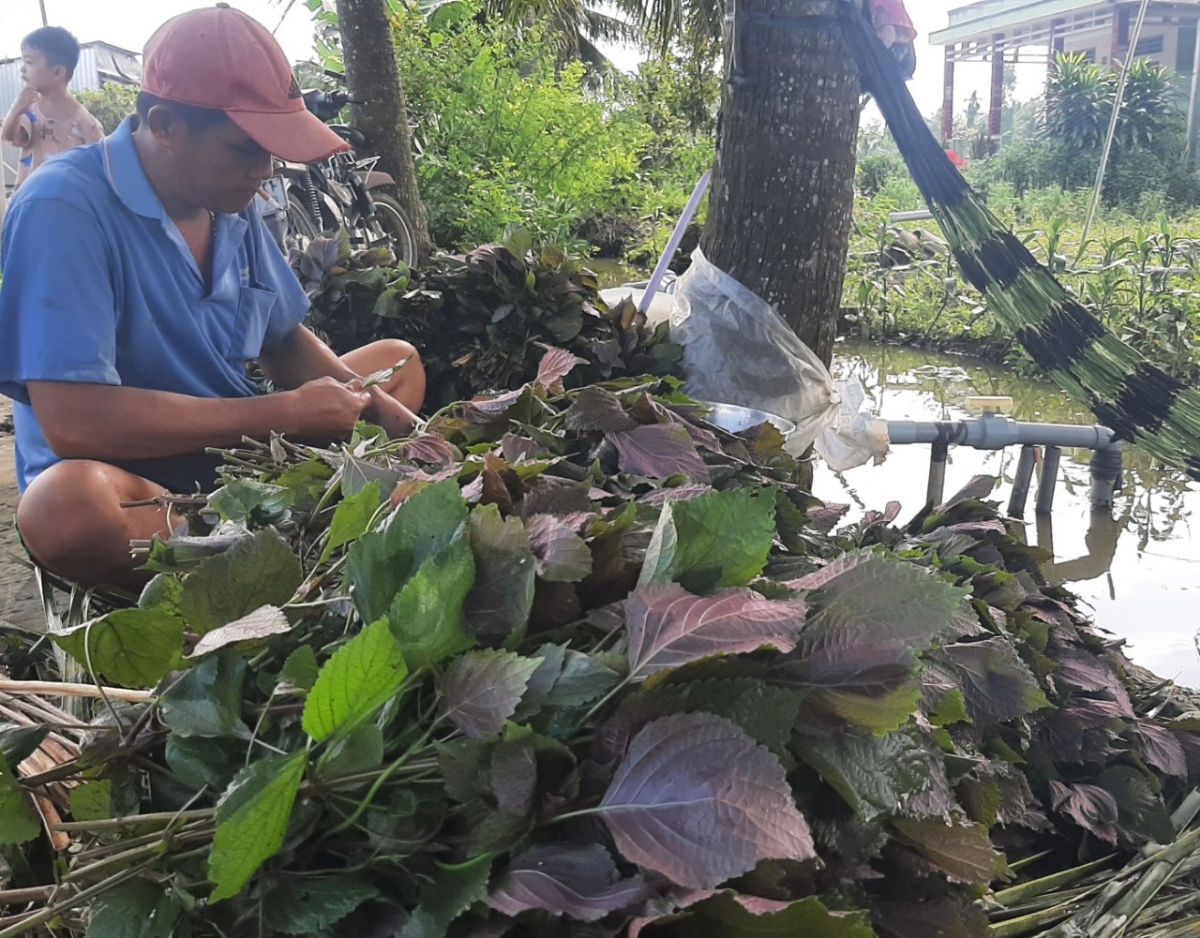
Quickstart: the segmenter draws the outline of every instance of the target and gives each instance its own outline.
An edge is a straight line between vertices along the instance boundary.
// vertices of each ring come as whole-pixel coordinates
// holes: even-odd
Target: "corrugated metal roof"
[[[80,44],[81,54],[84,49],[91,48],[103,48],[130,58],[136,60],[140,58],[140,53],[120,47],[110,43],[102,41],[92,41]],[[9,58],[0,59],[0,65],[15,61],[20,61],[21,56],[17,56]]]

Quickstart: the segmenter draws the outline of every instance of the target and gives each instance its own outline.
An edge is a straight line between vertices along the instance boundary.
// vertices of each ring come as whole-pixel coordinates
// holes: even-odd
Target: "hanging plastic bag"
[[[851,468],[875,456],[878,449],[878,426],[871,427],[872,436],[856,446],[854,421],[843,413],[842,396],[825,366],[769,304],[731,277],[712,265],[698,248],[692,253],[692,265],[678,282],[671,319],[672,340],[683,346],[687,394],[700,401],[741,405],[781,416],[795,424],[795,431],[788,437],[787,450],[798,456],[816,442],[821,452],[820,438],[825,432],[838,433],[830,464],[835,469]]]
[[[867,395],[858,379],[847,382],[835,381],[835,388],[841,399],[837,415],[832,424],[822,430],[814,442],[815,449],[834,471],[845,471],[873,460],[876,465],[882,463],[890,449],[887,421],[861,411]]]

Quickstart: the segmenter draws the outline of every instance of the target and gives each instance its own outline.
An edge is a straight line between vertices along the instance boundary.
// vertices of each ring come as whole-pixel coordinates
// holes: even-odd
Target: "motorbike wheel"
[[[301,196],[295,193],[289,193],[288,200],[286,241],[289,249],[303,250],[309,242],[321,235],[310,215],[304,200]]]
[[[371,198],[375,208],[375,220],[388,239],[393,252],[399,261],[411,268],[417,263],[417,245],[411,222],[397,200],[391,196],[378,191],[371,191]]]

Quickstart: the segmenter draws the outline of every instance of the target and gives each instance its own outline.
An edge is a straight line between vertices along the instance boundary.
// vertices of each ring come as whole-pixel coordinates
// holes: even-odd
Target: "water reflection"
[[[1089,526],[1085,538],[1086,554],[1069,560],[1061,560],[1055,551],[1053,515],[1037,516],[1035,520],[1038,546],[1054,553],[1054,560],[1043,565],[1043,571],[1048,582],[1053,585],[1091,580],[1103,576],[1108,578],[1110,597],[1113,593],[1111,577],[1111,569],[1120,535],[1128,523],[1129,515],[1118,519],[1109,511],[1093,511],[1090,516]]]
[[[1028,539],[1054,551],[1054,562],[1045,569],[1051,582],[1061,582],[1092,607],[1097,626],[1127,639],[1132,658],[1163,676],[1200,687],[1200,662],[1192,640],[1200,623],[1200,542],[1191,525],[1200,504],[1200,488],[1182,473],[1158,467],[1144,451],[1125,448],[1123,490],[1116,496],[1113,513],[1096,516],[1090,507],[1090,450],[1064,450],[1052,517],[1035,523],[1031,499],[1026,521]],[[839,343],[834,369],[839,377],[857,377],[867,391],[870,409],[889,419],[948,420],[969,416],[963,404],[968,395],[1009,396],[1014,398],[1016,420],[1089,424],[1095,419],[1052,384],[1021,377],[1002,367],[906,349]],[[818,464],[816,486],[821,498],[853,504],[856,515],[895,499],[904,504],[902,519],[915,513],[924,501],[930,454],[929,446],[897,446],[882,467],[865,466],[845,473],[833,473]],[[988,452],[955,446],[947,468],[946,493],[950,495],[976,475],[986,473],[1002,480],[993,497],[1007,505],[1020,447]]]

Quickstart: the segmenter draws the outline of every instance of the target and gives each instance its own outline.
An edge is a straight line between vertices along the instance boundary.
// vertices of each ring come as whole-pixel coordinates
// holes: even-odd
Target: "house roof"
[[[949,60],[989,59],[996,49],[1014,50],[1029,46],[1049,47],[1052,39],[1100,29],[1111,29],[1118,9],[1125,8],[1131,16],[1136,12],[1141,0],[980,0],[974,3],[950,10],[948,27],[931,34],[929,43],[946,47]],[[1193,25],[1200,14],[1200,0],[1155,0],[1149,6],[1147,24]]]
[[[102,40],[96,40],[80,43],[80,49],[101,47],[114,52],[136,59],[140,58],[140,53],[130,50]],[[8,57],[0,60],[0,65],[20,60],[21,56]]]
[[[977,38],[990,38],[996,33],[1013,31],[1015,27],[1029,27],[1045,21],[1047,28],[1052,20],[1090,10],[1110,10],[1112,4],[1106,0],[982,0],[949,11],[949,27],[930,34],[930,43],[934,45],[947,45]]]

